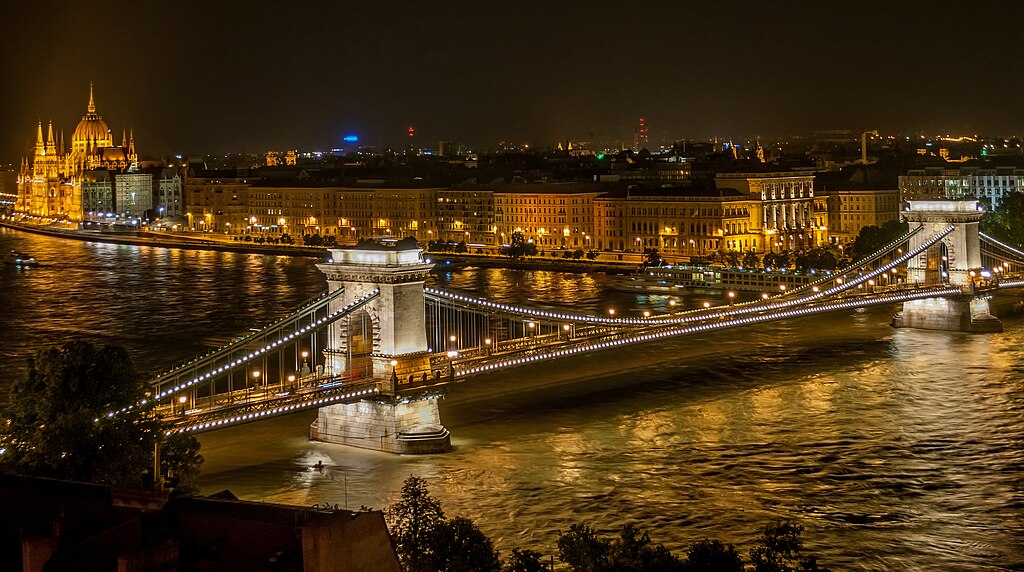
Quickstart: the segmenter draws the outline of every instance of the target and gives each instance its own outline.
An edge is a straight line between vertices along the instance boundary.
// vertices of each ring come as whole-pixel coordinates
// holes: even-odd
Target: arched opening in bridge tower
[[[372,319],[366,310],[360,308],[350,316],[348,326],[348,354],[347,358],[348,368],[347,374],[354,377],[368,377],[372,375],[373,329]]]
[[[929,248],[926,255],[926,264],[924,270],[924,280],[925,284],[931,284],[948,283],[948,249],[945,243],[941,241],[939,243]]]

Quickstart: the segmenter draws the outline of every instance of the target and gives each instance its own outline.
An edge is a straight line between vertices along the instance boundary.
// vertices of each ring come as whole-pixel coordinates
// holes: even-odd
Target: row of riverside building
[[[363,180],[341,184],[325,173],[298,169],[293,178],[260,178],[261,170],[196,170],[185,178],[186,226],[193,230],[235,235],[306,234],[334,235],[341,244],[367,238],[411,236],[422,242],[436,241],[463,242],[477,248],[493,248],[508,243],[515,232],[544,250],[640,251],[652,247],[667,255],[697,256],[729,250],[762,252],[808,248],[828,242],[848,242],[865,226],[882,224],[899,218],[899,198],[897,189],[854,189],[834,186],[816,194],[814,173],[794,171],[766,171],[718,174],[712,184],[676,186],[614,182],[535,182],[498,180],[484,185],[473,180],[447,187],[415,182],[398,184],[382,180]]]

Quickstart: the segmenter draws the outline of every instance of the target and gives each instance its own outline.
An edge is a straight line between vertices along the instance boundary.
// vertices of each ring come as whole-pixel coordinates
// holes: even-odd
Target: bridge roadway
[[[850,289],[826,299],[807,297],[796,303],[762,302],[743,307],[730,305],[713,307],[695,314],[689,310],[684,321],[669,321],[670,316],[658,316],[627,329],[601,324],[577,326],[569,333],[552,334],[505,342],[493,348],[478,347],[462,350],[453,360],[443,353],[431,356],[431,368],[442,375],[419,382],[398,385],[394,390],[398,396],[443,391],[447,386],[490,371],[527,365],[568,356],[669,337],[714,331],[869,306],[899,303],[916,299],[970,295],[1024,286],[1023,279],[1007,279],[1000,282],[988,282],[969,293],[950,285],[894,285],[869,291]],[[157,411],[170,424],[169,431],[202,432],[327,405],[354,402],[376,395],[389,393],[390,385],[383,380],[367,378],[307,376],[292,386],[278,384],[196,398],[187,412],[177,408],[175,403],[159,406]]]

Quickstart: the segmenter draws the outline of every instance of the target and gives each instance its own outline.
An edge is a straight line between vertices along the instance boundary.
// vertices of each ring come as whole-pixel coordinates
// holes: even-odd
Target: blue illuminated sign
[[[343,137],[344,142],[354,143],[359,141],[359,137],[356,135],[347,135]]]

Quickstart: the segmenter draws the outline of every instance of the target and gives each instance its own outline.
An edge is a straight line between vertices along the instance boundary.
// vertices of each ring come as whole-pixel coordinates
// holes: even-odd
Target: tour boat
[[[26,254],[17,252],[12,250],[5,259],[5,263],[20,266],[33,266],[37,265],[37,261],[33,256]]]

